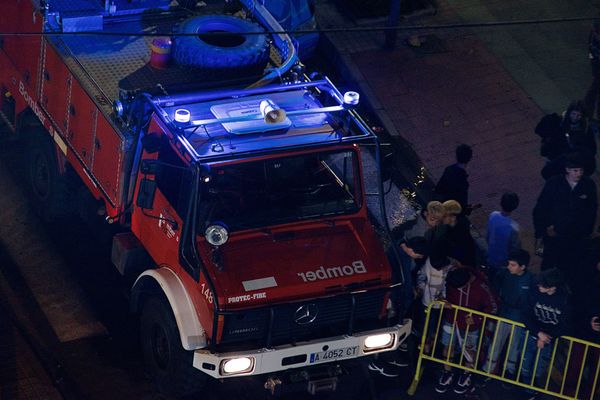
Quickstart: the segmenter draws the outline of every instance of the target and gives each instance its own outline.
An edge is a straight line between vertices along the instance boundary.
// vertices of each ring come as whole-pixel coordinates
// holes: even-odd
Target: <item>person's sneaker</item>
[[[393,378],[397,377],[401,375],[400,367],[396,365],[392,362],[387,362],[389,363],[384,364],[383,368],[380,372],[381,375],[388,378]]]
[[[456,394],[460,394],[471,393],[475,389],[473,385],[471,377],[471,373],[464,371],[459,377],[453,390]]]
[[[382,369],[383,371],[383,366],[379,363],[377,361],[373,361],[368,365],[368,369],[371,371],[376,372],[380,372]]]
[[[388,362],[388,364],[392,365],[396,367],[402,368],[410,366],[408,360],[404,357],[400,357],[396,359]]]
[[[452,384],[454,376],[453,372],[451,371],[444,370],[437,383],[435,387],[435,391],[439,393],[445,393],[451,384]]]
[[[382,363],[374,361],[367,366],[370,371],[376,372],[384,376],[389,378],[398,377],[400,373],[397,366],[392,365],[389,363]]]

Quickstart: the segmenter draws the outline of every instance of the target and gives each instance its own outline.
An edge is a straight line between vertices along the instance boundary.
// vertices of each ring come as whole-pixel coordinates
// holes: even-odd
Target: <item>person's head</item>
[[[585,116],[585,105],[582,101],[578,100],[571,103],[567,109],[565,116],[569,120],[571,124],[578,124]]]
[[[446,278],[446,282],[449,286],[454,288],[459,289],[467,285],[471,280],[472,274],[469,268],[463,267],[459,267],[449,271]]]
[[[444,216],[443,223],[450,226],[455,226],[457,222],[458,215],[460,215],[462,211],[462,208],[459,202],[455,200],[448,200],[442,203],[444,210]]]
[[[584,173],[583,163],[579,154],[575,153],[571,153],[566,156],[565,161],[565,176],[567,180],[571,182],[575,182],[575,183],[580,181]]]
[[[557,268],[553,268],[541,272],[538,277],[538,282],[537,284],[539,292],[545,294],[550,295],[554,295],[557,291],[564,283],[564,277],[561,271]]]
[[[415,253],[424,257],[429,254],[429,242],[425,237],[421,236],[411,237],[406,243],[406,246],[413,250]]]
[[[502,209],[505,213],[509,213],[513,211],[518,208],[519,202],[519,198],[517,194],[509,191],[504,193],[501,198],[500,204]]]
[[[439,251],[435,251],[429,256],[429,260],[431,265],[434,269],[439,270],[449,265],[450,265],[450,261],[448,258],[444,253]]]
[[[511,251],[509,255],[508,260],[507,268],[510,273],[514,275],[522,275],[528,267],[530,261],[530,257],[529,253],[525,250],[521,249],[516,249],[518,250]]]
[[[428,224],[431,227],[439,225],[442,221],[445,214],[444,208],[441,202],[437,201],[432,201],[427,204],[427,208],[425,213],[425,217]]]
[[[466,164],[471,161],[473,154],[472,148],[468,145],[464,144],[461,144],[457,146],[456,151],[456,159],[457,163],[462,164]]]

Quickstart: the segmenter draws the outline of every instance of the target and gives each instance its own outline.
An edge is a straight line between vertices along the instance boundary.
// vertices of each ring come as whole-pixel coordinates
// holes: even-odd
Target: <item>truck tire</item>
[[[176,29],[175,33],[198,34],[193,36],[175,36],[173,43],[173,57],[177,64],[189,67],[194,67],[211,71],[217,71],[226,75],[250,73],[254,74],[261,73],[265,68],[269,55],[269,43],[263,29],[257,24],[239,18],[228,16],[215,15],[209,16],[194,17],[185,21]],[[205,35],[212,32],[227,32],[231,35]],[[245,31],[253,34],[244,36]]]
[[[31,138],[27,148],[27,167],[28,187],[30,204],[34,211],[46,222],[54,222],[74,216],[73,198],[69,179],[65,174],[61,175],[58,166],[55,146],[47,133],[43,132],[24,133]]]
[[[183,349],[175,319],[171,310],[166,301],[158,297],[150,297],[143,305],[140,320],[140,330],[142,350],[146,364],[160,391],[164,393],[176,396],[184,396],[198,392],[206,386],[209,376],[192,367],[193,352]]]

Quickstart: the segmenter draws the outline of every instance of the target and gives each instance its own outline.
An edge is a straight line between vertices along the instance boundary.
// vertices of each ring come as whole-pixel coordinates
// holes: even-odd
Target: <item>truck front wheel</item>
[[[165,300],[155,297],[151,297],[144,303],[141,315],[140,328],[142,350],[146,364],[161,392],[177,396],[183,396],[198,392],[204,388],[209,376],[192,367],[193,352],[183,349],[175,319],[169,305]]]

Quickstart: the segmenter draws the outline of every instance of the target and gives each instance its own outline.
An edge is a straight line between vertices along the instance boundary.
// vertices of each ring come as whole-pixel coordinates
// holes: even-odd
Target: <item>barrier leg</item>
[[[422,364],[422,360],[420,356],[419,358],[416,369],[415,374],[415,375],[411,384],[407,390],[407,394],[412,397],[415,393],[424,371],[424,367]]]

